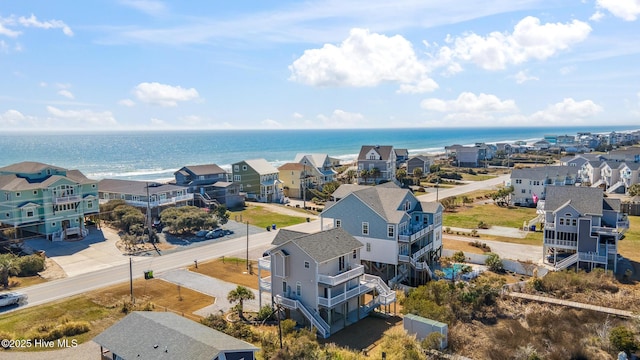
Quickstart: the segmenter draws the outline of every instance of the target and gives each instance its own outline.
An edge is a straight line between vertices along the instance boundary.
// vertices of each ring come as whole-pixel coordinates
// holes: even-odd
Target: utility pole
[[[134,301],[133,287],[132,272],[132,259],[133,258],[129,257],[130,263],[129,261],[130,279],[130,292],[131,302],[133,305]]]
[[[247,228],[246,243],[246,258],[247,270],[248,274],[250,272],[249,255],[249,221],[247,221],[246,224]]]
[[[440,201],[439,200],[439,181],[437,181],[435,187],[436,185],[436,202]]]
[[[303,202],[303,209],[306,210],[306,181],[307,177],[306,172],[306,162],[307,164],[306,158],[303,163],[303,171],[302,176],[303,184],[302,182]]]

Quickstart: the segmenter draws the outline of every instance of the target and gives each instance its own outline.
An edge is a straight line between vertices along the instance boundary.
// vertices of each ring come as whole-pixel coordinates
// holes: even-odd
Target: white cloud
[[[63,89],[64,90],[59,90],[57,93],[60,95],[69,99],[73,99],[75,98],[73,94],[69,90]]]
[[[575,71],[575,66],[567,66],[560,68],[559,72],[560,72],[561,75],[567,75]]]
[[[597,0],[596,3],[599,8],[605,9],[615,16],[622,19],[626,21],[635,21],[640,14],[640,1],[636,0]]]
[[[293,118],[298,119],[303,119],[304,117],[305,116],[297,112],[294,112],[292,115]]]
[[[163,120],[155,118],[151,118],[150,121],[151,125],[156,126],[164,127],[166,124],[167,123]]]
[[[283,125],[279,122],[275,120],[271,119],[266,119],[260,122],[266,128],[283,128]]]
[[[471,62],[486,70],[501,70],[512,64],[519,64],[533,59],[544,60],[586,39],[592,29],[587,23],[575,19],[570,23],[552,23],[540,24],[540,19],[529,16],[522,19],[514,28],[513,33],[493,32],[486,36],[482,36],[472,33],[459,37],[449,37],[445,40],[451,46],[444,46],[437,51],[434,62],[441,65],[453,62],[455,70],[455,61],[459,60]]]
[[[538,80],[539,80],[539,78],[534,76],[528,75],[526,70],[522,70],[524,71],[520,71],[514,76],[518,84],[521,84],[527,81]]]
[[[63,33],[68,36],[74,36],[73,32],[69,26],[62,21],[58,20],[38,21],[36,17],[32,14],[29,18],[21,17],[17,20],[19,24],[25,27],[33,27],[45,29],[62,29]]]
[[[118,104],[122,106],[128,107],[132,107],[135,106],[136,103],[133,100],[129,99],[123,99],[119,101],[118,100]]]
[[[469,92],[463,92],[454,100],[443,100],[435,98],[424,99],[421,103],[421,107],[427,110],[440,112],[459,113],[468,113],[476,116],[483,113],[504,112],[508,112],[517,111],[517,106],[513,100],[500,100],[496,95],[480,93],[479,95]]]
[[[172,86],[155,82],[151,83],[144,82],[139,84],[135,87],[133,92],[137,99],[146,103],[158,105],[165,107],[176,107],[179,101],[190,101],[199,98],[199,94],[195,88],[186,89],[179,86]]]
[[[549,106],[546,110],[539,111],[530,116],[530,120],[533,120],[536,124],[545,123],[556,125],[560,122],[565,125],[570,124],[576,124],[581,122],[584,118],[591,117],[603,111],[603,108],[592,101],[593,100],[576,101],[572,98],[565,98],[563,101]]]
[[[601,11],[597,11],[588,19],[595,22],[599,22],[605,16],[604,13],[600,12]]]
[[[166,11],[166,4],[160,1],[148,0],[121,0],[120,3],[126,6],[133,8],[150,15],[160,15]]]
[[[0,115],[0,125],[7,126],[18,126],[23,124],[27,118],[27,117],[18,111],[11,109]]]
[[[12,17],[8,18],[4,18],[0,17],[0,35],[2,35],[13,38],[18,37],[21,33],[20,31],[12,30],[6,27],[5,25],[15,25],[15,21]]]
[[[336,109],[330,116],[328,116],[321,114],[316,117],[323,123],[322,127],[341,128],[351,128],[363,125],[364,116],[359,113],[353,113],[345,111],[340,109]]]
[[[390,37],[370,32],[366,29],[353,28],[350,32],[349,37],[337,46],[330,44],[325,44],[321,49],[309,49],[288,68],[291,72],[290,80],[314,86],[339,86],[372,87],[384,82],[397,82],[406,86],[399,91],[419,92],[431,91],[439,87],[433,80],[429,79],[426,66],[418,60],[411,43],[401,36],[397,35]]]
[[[64,110],[51,106],[47,106],[46,108],[50,115],[56,118],[64,120],[70,120],[82,124],[87,124],[103,126],[116,125],[117,122],[110,111],[98,112],[86,109],[84,110]]]

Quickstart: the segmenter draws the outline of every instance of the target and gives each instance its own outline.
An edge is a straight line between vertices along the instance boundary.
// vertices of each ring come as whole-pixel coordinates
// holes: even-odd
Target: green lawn
[[[618,247],[619,253],[625,257],[630,259],[636,262],[640,262],[640,216],[629,216],[630,224],[630,228],[625,234],[624,239],[619,242]]]
[[[522,228],[523,222],[533,219],[536,215],[536,208],[530,208],[513,207],[513,208],[500,207],[494,204],[487,204],[483,205],[461,206],[456,209],[456,212],[445,212],[443,218],[443,226],[458,227],[471,229],[475,229],[481,221],[491,226],[500,226],[518,228]]]
[[[488,174],[479,174],[473,175],[465,173],[462,173],[462,180],[467,181],[482,181],[494,178],[496,177],[496,175]]]
[[[275,223],[280,228],[301,223],[306,222],[306,218],[303,213],[298,217],[285,215],[272,212],[262,206],[249,203],[244,209],[231,211],[230,219],[244,222],[248,222],[252,225],[262,227],[270,226]]]

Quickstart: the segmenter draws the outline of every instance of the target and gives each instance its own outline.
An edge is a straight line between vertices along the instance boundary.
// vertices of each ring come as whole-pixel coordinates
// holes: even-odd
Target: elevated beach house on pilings
[[[423,284],[432,278],[431,266],[435,265],[442,252],[442,219],[443,207],[439,202],[420,202],[410,190],[400,188],[391,182],[371,187],[350,187],[351,193],[340,195],[340,200],[327,204],[321,215],[321,227],[328,221],[336,228],[343,228],[364,245],[361,257],[366,273],[379,276],[391,285],[402,282],[415,286]],[[342,185],[335,192],[341,192]]]
[[[287,317],[312,327],[324,338],[365,317],[377,307],[381,306],[389,313],[391,304],[396,302],[396,294],[379,277],[366,274],[360,258],[363,245],[343,229],[337,228],[310,234],[281,229],[272,242],[273,247],[267,256],[258,260],[259,292],[270,292],[275,305],[286,310]],[[270,276],[262,278],[262,270],[269,270]]]
[[[229,175],[226,171],[215,164],[206,164],[204,165],[191,165],[183,167],[174,173],[176,185],[187,187],[189,193],[194,193],[194,205],[201,207],[209,208],[213,206],[224,205],[229,209],[244,204],[244,197],[240,193],[240,188],[239,184],[230,182]]]
[[[87,236],[88,232],[84,221],[99,214],[97,181],[89,179],[77,170],[71,170],[36,162],[22,162],[0,168],[0,227],[12,227],[16,229],[15,238],[36,234],[43,235],[54,241]]]
[[[124,200],[126,204],[139,208],[145,213],[149,208],[151,217],[155,218],[159,218],[159,214],[167,207],[176,207],[180,206],[191,205],[194,198],[194,194],[188,192],[186,187],[169,184],[164,184],[155,182],[113,179],[103,179],[98,183],[99,187],[100,203],[105,203],[111,200]]]
[[[392,146],[368,145],[362,146],[357,159],[358,184],[376,184],[389,181],[395,181],[396,165],[396,154]]]
[[[270,203],[273,202],[281,202],[283,198],[283,186],[282,182],[279,178],[279,170],[264,159],[254,159],[252,160],[246,160],[232,164],[232,181],[240,185],[240,191],[244,192],[247,200]]]
[[[601,189],[589,187],[549,186],[547,190],[547,197],[541,204],[544,210],[544,221],[543,254],[545,261],[552,263],[557,271],[573,265],[587,269],[599,267],[615,271],[617,267],[618,244],[623,234],[629,227],[629,222],[626,214],[622,213],[620,200],[616,199],[605,198]]]

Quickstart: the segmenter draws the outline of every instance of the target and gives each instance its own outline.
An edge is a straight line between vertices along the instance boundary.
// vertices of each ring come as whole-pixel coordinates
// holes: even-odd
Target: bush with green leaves
[[[458,251],[453,254],[452,259],[453,261],[458,263],[462,263],[466,261],[466,257],[463,251]]]
[[[35,254],[30,255],[19,257],[17,261],[18,267],[19,269],[18,276],[34,276],[45,269],[45,260],[42,256]]]
[[[638,343],[635,338],[634,332],[624,326],[619,326],[612,329],[609,334],[609,340],[612,346],[618,350],[626,352],[628,354],[638,349]]]
[[[485,261],[485,263],[491,271],[498,273],[504,271],[503,263],[498,254],[493,253],[489,253],[487,258]]]

